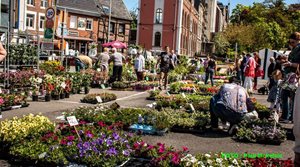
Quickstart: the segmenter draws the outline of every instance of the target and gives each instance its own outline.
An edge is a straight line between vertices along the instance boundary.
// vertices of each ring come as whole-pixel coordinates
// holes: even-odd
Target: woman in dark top
[[[295,73],[299,64],[300,64],[300,33],[298,32],[296,32],[291,35],[289,39],[289,44],[292,49],[288,57],[289,58],[283,57],[282,60],[282,65],[284,68],[284,75],[286,79],[287,74],[291,73]],[[293,120],[293,105],[288,105],[294,103],[294,100],[295,92],[290,90],[283,89],[281,92],[282,108],[282,113],[280,121],[284,123],[288,123],[288,122]],[[290,102],[289,104],[289,100],[290,98]]]
[[[275,62],[275,58],[273,57],[270,58],[270,63],[271,63],[268,68],[267,75],[268,73],[269,82],[269,84],[268,87],[270,91],[271,89],[275,84],[275,82],[272,76],[272,74],[275,70],[276,65]]]
[[[211,84],[213,87],[214,85],[214,79],[213,81],[214,74],[216,70],[216,63],[214,59],[210,58],[208,58],[208,60],[205,72],[206,72],[205,79],[205,84],[207,84],[209,78],[210,78]]]

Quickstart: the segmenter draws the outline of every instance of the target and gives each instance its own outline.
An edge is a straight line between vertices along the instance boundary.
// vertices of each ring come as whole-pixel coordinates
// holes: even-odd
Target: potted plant
[[[70,93],[72,89],[72,81],[69,79],[68,78],[65,82],[66,85],[64,90],[65,94],[65,98],[69,98],[70,97]]]
[[[82,85],[80,85],[84,87],[84,93],[87,94],[89,93],[92,80],[92,75],[87,73],[83,73],[85,74],[82,74]]]
[[[51,100],[51,94],[54,89],[53,80],[53,79],[52,75],[51,75],[48,74],[44,76],[44,88],[46,91],[45,97],[45,101],[48,102]]]
[[[32,77],[29,79],[32,86],[32,101],[38,101],[38,96],[40,88],[42,81],[42,79],[38,77],[34,77],[36,76]]]

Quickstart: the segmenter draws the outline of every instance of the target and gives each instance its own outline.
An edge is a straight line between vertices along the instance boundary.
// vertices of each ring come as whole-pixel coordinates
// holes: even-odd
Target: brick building
[[[200,22],[201,18],[199,14],[200,8],[201,10],[199,1],[189,0],[139,0],[139,7],[140,11],[138,22],[138,39],[137,43],[143,46],[147,49],[152,50],[159,50],[165,46],[170,46],[170,48],[175,49],[177,53],[192,56],[196,54],[196,52],[200,50],[201,44],[201,31],[198,29],[202,26]]]
[[[108,37],[109,9],[109,0],[58,0],[57,3],[57,12],[56,25],[61,25],[61,23],[65,23],[65,25],[68,30],[69,34],[63,38],[65,39],[64,48],[67,50],[72,49],[77,50],[81,53],[87,54],[89,45],[92,42],[101,44],[108,41],[113,41],[117,40],[128,44],[131,19],[130,15],[127,9],[122,0],[113,0],[112,3],[110,28]],[[61,31],[57,30],[56,37],[61,40]]]
[[[137,43],[149,50],[159,50],[166,45],[169,46],[179,54],[193,56],[202,52],[212,52],[212,39],[216,29],[216,23],[220,24],[222,22],[216,22],[217,8],[217,0],[211,0],[207,1],[203,0],[139,0],[139,10]],[[221,30],[221,28],[217,30]]]

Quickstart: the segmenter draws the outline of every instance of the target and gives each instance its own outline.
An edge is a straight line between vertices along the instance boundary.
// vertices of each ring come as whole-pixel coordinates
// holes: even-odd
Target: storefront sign
[[[77,31],[70,31],[68,32],[69,36],[79,37],[77,36],[79,36],[79,32]]]

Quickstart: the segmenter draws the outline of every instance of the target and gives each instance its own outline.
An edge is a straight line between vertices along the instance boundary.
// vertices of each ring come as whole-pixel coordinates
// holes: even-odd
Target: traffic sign
[[[46,12],[46,18],[49,19],[53,19],[55,15],[55,10],[51,7],[47,9]]]
[[[50,28],[46,28],[46,29],[44,33],[44,37],[47,39],[52,39],[53,35],[53,30]]]
[[[54,26],[54,22],[51,18],[50,20],[47,20],[46,23],[46,28],[51,28],[51,30]]]

